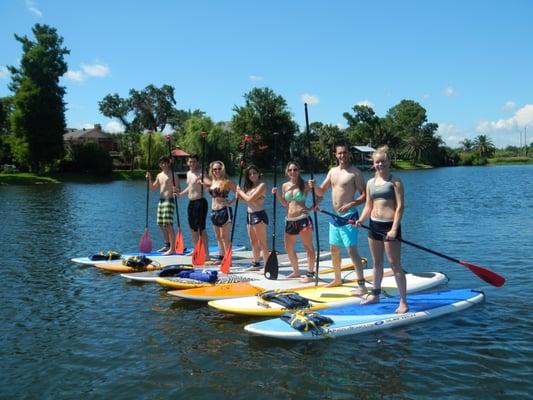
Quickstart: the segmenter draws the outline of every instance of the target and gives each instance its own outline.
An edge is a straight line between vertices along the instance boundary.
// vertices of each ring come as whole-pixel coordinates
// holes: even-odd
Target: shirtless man
[[[208,236],[205,228],[208,209],[208,204],[206,199],[203,195],[203,188],[200,182],[202,173],[200,165],[198,161],[198,156],[194,155],[190,155],[187,161],[187,165],[189,169],[187,173],[187,187],[178,195],[182,196],[186,194],[189,200],[188,209],[188,220],[193,244],[197,243],[201,235],[205,249],[208,249]]]
[[[328,189],[332,187],[332,205],[334,210],[338,215],[355,221],[358,217],[357,206],[365,203],[366,196],[365,183],[361,171],[351,164],[351,155],[348,146],[344,144],[337,144],[335,148],[338,165],[330,169],[325,180],[319,187],[314,186],[316,194],[322,197]],[[341,246],[346,248],[354,266],[359,287],[353,291],[353,295],[362,295],[366,293],[365,283],[361,259],[357,249],[357,229],[350,224],[339,223],[332,219],[329,226],[329,237],[332,260],[335,276],[334,280],[326,286],[330,287],[342,285],[340,263],[341,265]],[[358,192],[359,196],[355,197]]]
[[[173,186],[172,173],[170,169],[170,160],[168,156],[164,156],[159,159],[159,164],[161,171],[153,182],[150,172],[147,171],[146,176],[150,190],[153,191],[159,187],[160,191],[160,198],[157,213],[157,223],[161,230],[165,242],[165,246],[157,251],[164,252],[163,255],[175,254],[175,237],[173,225],[173,221],[175,209],[175,204],[174,195],[179,188],[179,179],[176,173],[174,178],[177,188]]]

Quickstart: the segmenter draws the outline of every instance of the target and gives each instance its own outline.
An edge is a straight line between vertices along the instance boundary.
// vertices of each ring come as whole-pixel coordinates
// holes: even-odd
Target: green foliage
[[[486,159],[494,155],[496,149],[494,145],[488,136],[484,135],[478,135],[473,141],[473,150],[476,152],[480,159]]]
[[[219,160],[224,162],[228,174],[234,174],[237,169],[241,154],[242,148],[238,148],[242,139],[232,132],[227,129],[223,123],[215,124],[209,117],[197,116],[193,116],[185,122],[182,133],[178,140],[180,147],[190,154],[195,154],[199,156],[200,162],[203,156],[206,167],[210,161]],[[207,133],[205,140],[206,144],[205,149],[205,155],[203,154],[202,141],[202,131]],[[255,159],[250,157],[247,149],[247,160],[251,160],[255,163]]]
[[[288,160],[290,153],[290,147],[294,136],[298,129],[297,125],[293,120],[291,114],[288,110],[286,100],[281,96],[275,94],[270,88],[255,88],[243,96],[245,99],[245,106],[236,106],[232,109],[235,113],[232,119],[231,128],[235,135],[242,137],[246,134],[253,135],[254,141],[250,144],[249,154],[259,168],[271,168],[273,156],[273,133],[278,131],[278,158],[281,161]]]
[[[144,169],[159,169],[158,165],[158,161],[161,156],[168,156],[168,146],[162,134],[158,132],[153,133],[146,133],[140,136],[141,163],[141,167],[144,167]]]
[[[19,69],[12,66],[8,67],[12,75],[10,89],[14,92],[13,101],[14,110],[11,116],[13,131],[17,139],[16,145],[17,159],[21,162],[28,162],[32,170],[42,172],[46,167],[51,165],[64,154],[63,145],[63,134],[66,126],[65,121],[65,106],[63,100],[65,89],[59,85],[59,79],[67,70],[67,65],[64,59],[64,55],[69,54],[69,50],[62,46],[63,38],[58,35],[55,29],[45,25],[36,24],[32,29],[35,38],[34,42],[25,36],[15,35],[16,40],[22,44],[23,52]],[[27,157],[21,155],[23,146],[22,141],[26,142],[28,152]]]
[[[74,172],[80,172],[98,176],[110,176],[112,169],[112,161],[107,151],[97,144],[92,142],[90,142],[85,144],[74,146],[72,150],[72,163]]]
[[[29,185],[39,183],[39,184],[48,183],[60,183],[55,179],[50,177],[40,176],[35,174],[29,173],[23,173],[19,172],[13,173],[6,173],[0,172],[0,185]]]

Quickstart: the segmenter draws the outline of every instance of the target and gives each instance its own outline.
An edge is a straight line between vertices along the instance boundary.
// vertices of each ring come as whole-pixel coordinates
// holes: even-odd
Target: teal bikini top
[[[306,197],[305,193],[304,193],[299,190],[298,191],[292,192],[285,192],[284,197],[287,202],[294,201],[300,202],[304,202]]]

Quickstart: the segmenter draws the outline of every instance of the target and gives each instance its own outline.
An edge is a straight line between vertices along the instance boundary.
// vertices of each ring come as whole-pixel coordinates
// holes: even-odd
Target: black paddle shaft
[[[246,149],[248,141],[248,137],[249,136],[245,135],[242,154],[241,153],[240,166],[239,183],[239,187],[241,186],[244,166],[245,160]],[[233,241],[235,226],[235,222],[236,218],[239,199],[237,198],[235,205],[235,209],[233,214],[232,225],[231,233],[230,238],[230,243],[234,242]]]
[[[175,174],[173,158],[171,148],[171,144],[169,139],[168,144],[168,145],[170,161],[172,179],[173,187],[175,187],[176,186],[174,173]],[[179,229],[180,227],[180,221],[178,207],[176,195],[173,194],[174,201],[176,213],[177,223]]]
[[[315,285],[318,285],[319,262],[320,250],[320,245],[318,223],[318,219],[316,209],[316,198],[314,186],[312,188],[312,193],[314,221],[314,228],[315,232],[317,252],[316,256],[315,265]],[[305,113],[306,131],[308,151],[309,160],[309,164],[311,179],[312,181],[314,178],[313,167],[311,147],[310,138],[310,130],[309,123],[308,110],[307,103],[304,104],[305,109]]]
[[[273,219],[272,240],[272,254],[276,254],[275,246],[276,238],[276,207],[277,203],[276,194],[273,194],[273,214],[272,221]],[[277,188],[277,162],[278,164],[277,155],[277,149],[278,133],[274,131],[273,135],[273,139],[274,167],[274,177],[273,186]]]
[[[147,178],[146,202],[145,221],[145,229],[148,229],[148,224],[149,204],[149,196],[150,186],[150,182]],[[150,131],[148,134],[148,157],[147,172],[151,171],[150,170],[151,160],[151,143],[152,137]]]

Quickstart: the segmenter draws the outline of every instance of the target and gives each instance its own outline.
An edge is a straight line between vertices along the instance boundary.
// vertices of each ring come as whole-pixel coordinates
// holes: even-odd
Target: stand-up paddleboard
[[[209,305],[221,311],[230,313],[257,316],[278,316],[299,308],[311,311],[328,309],[360,303],[364,296],[355,296],[351,293],[357,286],[357,282],[351,282],[338,287],[330,288],[322,286],[293,290],[305,300],[301,302],[291,301],[290,294],[278,302],[265,300],[258,295],[238,298],[210,301]],[[407,290],[409,294],[429,289],[447,283],[447,276],[438,272],[406,274]],[[398,295],[397,285],[394,276],[384,276],[382,283],[382,299]],[[372,286],[370,281],[367,285],[370,292]],[[366,279],[371,280],[372,276]]]
[[[149,253],[145,253],[133,252],[121,254],[121,258],[125,258],[143,255],[150,258],[158,257],[157,258],[163,257],[163,259],[170,258],[178,256],[190,256],[195,248],[186,247],[183,253],[166,256],[163,255],[163,252],[153,251]],[[72,258],[71,261],[78,264],[87,265],[92,265],[100,263],[109,263],[116,262],[120,263],[121,259],[114,260],[102,259],[93,260],[91,257],[78,257],[76,258]],[[218,246],[212,244],[209,248],[209,252],[211,256],[216,256],[218,253]],[[246,250],[246,247],[242,245],[235,245],[235,243],[232,247],[233,252]],[[175,262],[167,263],[168,264],[172,264]]]
[[[124,265],[127,259],[105,263],[97,263],[92,266],[107,272],[118,273],[130,273],[159,270],[170,265],[187,264],[191,264],[192,260],[191,256],[184,256],[175,255],[171,256],[166,256],[162,257],[158,256],[153,257],[149,257],[152,262],[148,268],[134,268]],[[232,263],[237,264],[248,264],[252,255],[251,251],[246,250],[244,251],[233,252]],[[219,266],[220,261],[218,260],[210,260],[200,268],[208,267],[206,268]]]
[[[247,325],[243,328],[248,332],[274,338],[290,340],[317,340],[371,332],[424,321],[447,314],[463,310],[483,301],[485,297],[483,292],[470,289],[461,289],[408,295],[409,312],[402,314],[396,314],[395,310],[399,303],[399,298],[395,297],[381,300],[379,304],[363,305],[354,305],[327,310],[309,315],[301,314],[294,314]]]
[[[157,278],[167,276],[170,277],[173,275],[163,272],[163,276],[161,276],[161,273],[166,267],[162,270],[143,272],[125,273],[120,275],[128,280],[138,282],[150,282],[155,283]],[[241,259],[236,259],[232,260],[232,265],[231,269],[232,273],[242,273],[251,264],[252,260],[251,258]],[[290,264],[287,254],[280,254],[278,257],[280,267],[288,267]],[[306,263],[306,252],[299,252],[297,255],[299,265]],[[219,263],[211,265],[206,265],[199,268],[206,269],[219,269],[220,267]],[[331,255],[330,251],[321,252],[321,259],[325,259]]]
[[[271,280],[267,279],[261,274],[257,273],[257,279],[251,282],[247,282],[230,284],[221,284],[201,287],[194,289],[188,289],[168,292],[169,294],[180,298],[196,301],[206,301],[240,297],[253,296],[265,290],[284,290],[315,286],[314,280],[308,283],[301,283],[299,279],[290,279],[285,277],[291,272],[282,270],[277,280]],[[324,260],[320,262],[319,279],[321,281],[320,286],[324,285],[332,281],[334,277],[332,269],[332,260]],[[341,269],[354,269],[349,258],[341,259]],[[345,274],[345,278],[350,279],[356,279],[353,270]],[[372,270],[364,270],[364,277],[370,277],[372,274]],[[300,268],[301,275],[305,274],[305,268]],[[392,270],[386,268],[386,273],[390,274]]]

